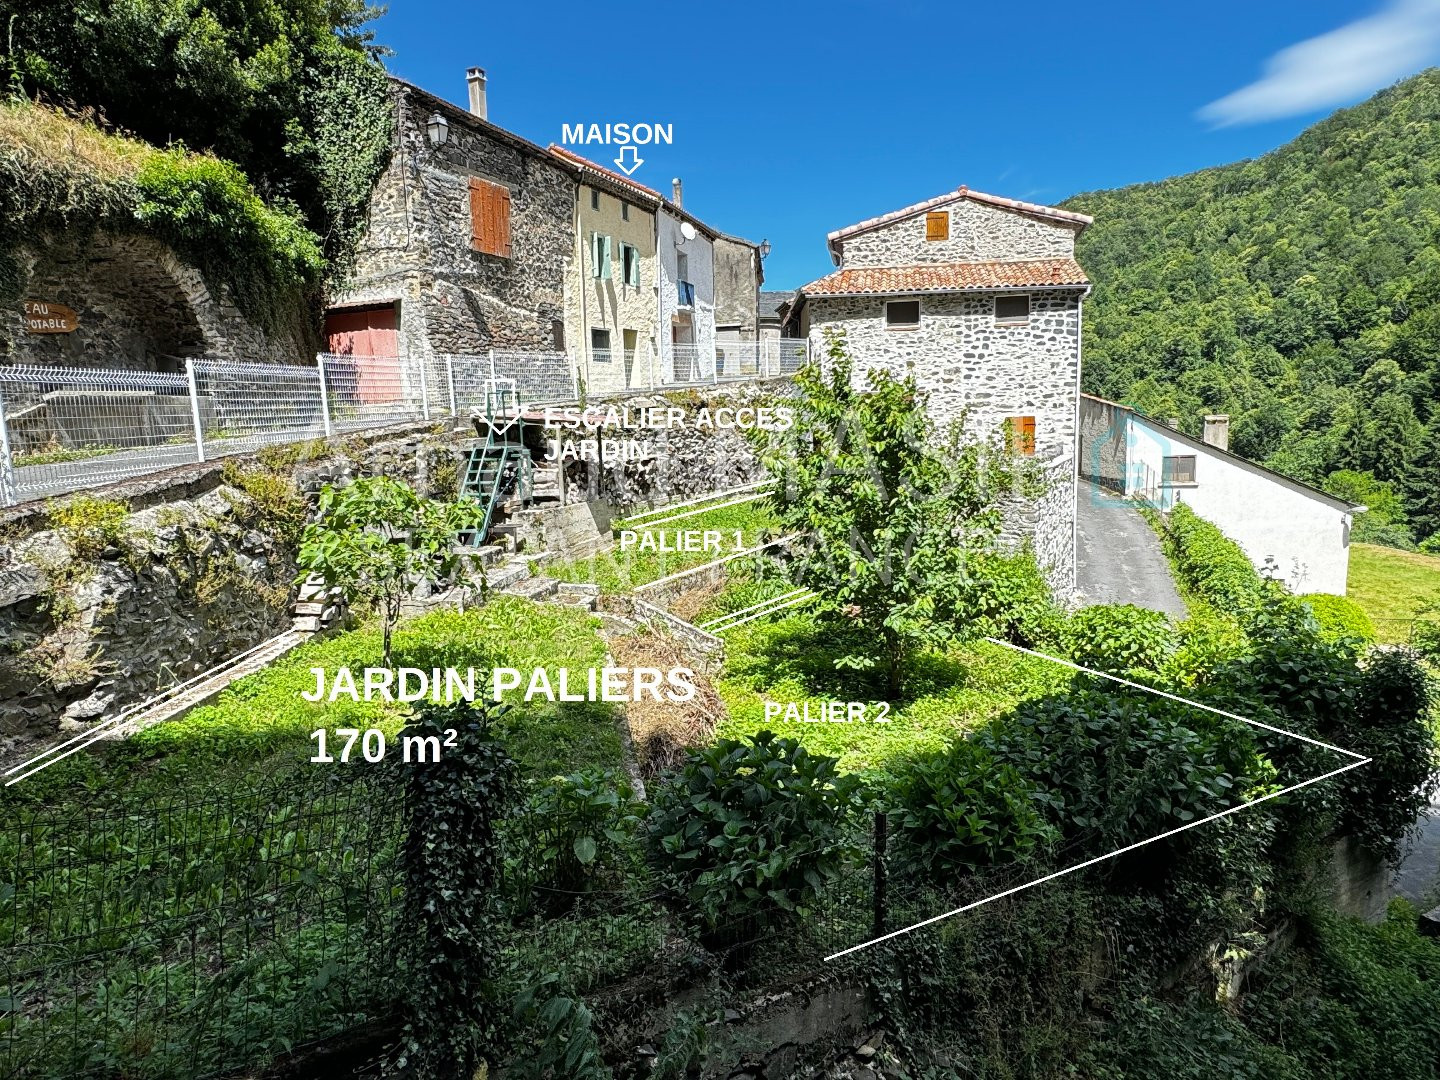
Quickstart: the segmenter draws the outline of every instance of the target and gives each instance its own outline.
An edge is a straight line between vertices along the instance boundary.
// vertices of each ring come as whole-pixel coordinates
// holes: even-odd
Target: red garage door
[[[394,303],[372,307],[337,309],[326,312],[325,331],[330,353],[354,357],[353,392],[358,402],[371,403],[394,399],[399,392],[397,312]]]

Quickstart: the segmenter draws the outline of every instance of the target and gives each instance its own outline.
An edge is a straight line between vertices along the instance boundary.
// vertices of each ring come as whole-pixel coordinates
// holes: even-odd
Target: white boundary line
[[[802,587],[783,594],[763,600],[755,604],[725,614],[703,623],[697,624],[700,628],[705,629],[730,621],[735,618],[783,600],[790,599],[811,591]]]
[[[647,590],[705,571],[746,556],[753,555],[773,547],[787,543],[801,535],[794,533],[753,548],[731,554],[720,559],[681,571],[639,586],[632,590],[632,595],[639,596]]]
[[[1011,895],[1087,868],[1275,798],[1307,787],[1369,763],[1373,760],[1355,752],[1156,689],[987,636],[986,641],[1034,657],[1051,661],[1081,672],[1109,680],[1186,705],[1249,724],[1321,747],[1357,760],[1321,775],[1213,814],[1162,833],[1003,891],[831,954],[823,958],[828,962],[884,942]]]
[[[1051,661],[1084,673],[1109,680],[1189,706],[1306,742],[1349,757],[1366,761],[1370,760],[1362,755],[1322,741],[1216,708],[1106,673],[1015,645],[1002,640],[986,637],[985,641],[1034,657]]]
[[[175,697],[185,690],[214,676],[226,668],[232,667],[282,639],[294,635],[292,629],[263,642],[183,682],[168,688],[156,695],[124,710],[118,714],[44,751],[30,759],[5,771],[6,776],[25,770],[39,762],[44,762],[33,769],[6,781],[4,786],[10,786],[48,767],[111,734],[111,726]],[[79,744],[48,761],[42,760],[75,743]]]
[[[768,497],[770,492],[759,491],[735,499],[713,505],[699,506],[669,517],[636,523],[629,519],[623,519],[622,529],[630,531],[640,531],[681,519],[695,516],[716,510]]]
[[[717,628],[712,628],[708,631],[715,634],[720,634],[750,621],[776,613],[791,607],[806,603],[816,598],[817,594],[807,590],[805,594],[794,598],[785,603],[776,605],[754,613],[743,618],[735,620]]]
[[[760,488],[774,484],[774,479],[768,479],[712,493],[687,501],[665,505],[628,517],[622,517],[618,520],[626,523],[641,522],[648,517],[674,510],[693,506]]]
[[[1295,791],[1369,763],[1373,759],[1363,758],[1324,774],[1187,824],[1150,838],[1097,857],[960,907],[874,939],[825,956],[827,962],[883,942],[1041,884],[1045,883],[1116,857],[1266,801]]]

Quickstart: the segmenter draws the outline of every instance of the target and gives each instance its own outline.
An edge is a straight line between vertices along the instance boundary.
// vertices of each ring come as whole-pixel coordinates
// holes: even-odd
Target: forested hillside
[[[1078,195],[1063,204],[1097,219],[1080,241],[1079,256],[1096,286],[1086,314],[1085,390],[1132,404],[1151,415],[1180,418],[1182,429],[1198,435],[1207,411],[1232,415],[1231,449],[1251,459],[1370,506],[1359,536],[1404,547],[1421,540],[1440,547],[1440,260],[1440,69],[1432,69],[1318,123],[1291,143],[1257,160],[1214,168],[1160,182]]]

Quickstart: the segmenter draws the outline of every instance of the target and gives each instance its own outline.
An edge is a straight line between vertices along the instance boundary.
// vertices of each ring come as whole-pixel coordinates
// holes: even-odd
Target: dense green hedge
[[[1315,593],[1301,596],[1300,600],[1308,606],[1319,625],[1322,638],[1329,641],[1345,639],[1357,640],[1366,644],[1373,644],[1376,640],[1376,629],[1367,614],[1358,604],[1346,597],[1329,594]]]
[[[1167,550],[1185,588],[1193,595],[1225,611],[1234,613],[1253,606],[1261,597],[1262,579],[1238,544],[1224,535],[1219,528],[1195,514],[1190,508],[1182,503],[1175,506],[1165,518],[1164,534]]]

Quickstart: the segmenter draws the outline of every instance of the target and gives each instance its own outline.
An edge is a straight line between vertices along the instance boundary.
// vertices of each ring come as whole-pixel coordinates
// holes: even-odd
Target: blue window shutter
[[[601,269],[601,236],[596,232],[592,232],[591,252],[592,272],[592,276],[598,278],[602,276]]]
[[[611,238],[608,236],[601,236],[602,248],[602,255],[600,263],[601,269],[601,278],[607,280],[612,279],[611,260]]]

